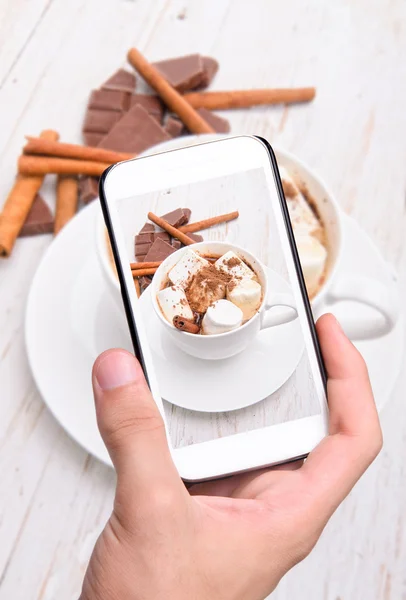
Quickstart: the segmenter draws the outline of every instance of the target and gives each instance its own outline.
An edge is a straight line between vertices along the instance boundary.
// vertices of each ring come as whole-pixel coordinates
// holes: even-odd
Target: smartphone
[[[201,481],[291,461],[306,456],[327,433],[326,377],[293,231],[274,152],[266,140],[253,136],[239,136],[217,140],[119,163],[109,168],[100,179],[100,198],[135,354],[140,361],[154,399],[163,417],[173,458],[181,477],[187,481]]]

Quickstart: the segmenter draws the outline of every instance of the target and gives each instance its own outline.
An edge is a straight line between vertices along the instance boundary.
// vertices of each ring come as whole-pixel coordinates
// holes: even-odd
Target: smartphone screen
[[[316,210],[299,190],[291,193],[286,204],[282,196],[276,167],[270,154],[266,163],[229,152],[213,154],[206,150],[206,160],[192,148],[140,160],[136,168],[127,166],[117,186],[106,187],[105,193],[111,216],[111,229],[131,304],[130,310],[136,311],[135,324],[143,327],[144,339],[162,400],[171,443],[175,449],[320,415],[325,409],[325,381],[301,269],[298,263],[288,212],[305,262],[304,274],[310,296],[314,296],[324,280],[325,258],[323,224]],[[195,242],[190,245],[157,225],[148,215],[161,218]],[[284,185],[296,185],[285,170]]]

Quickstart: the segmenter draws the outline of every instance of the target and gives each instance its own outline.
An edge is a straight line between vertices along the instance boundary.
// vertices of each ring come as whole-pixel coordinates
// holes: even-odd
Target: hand
[[[162,419],[148,389],[140,367],[133,356],[121,350],[110,350],[99,357],[93,369],[93,384],[99,428],[117,472],[117,487],[113,512],[94,549],[84,581],[81,600],[207,600],[261,600],[274,589],[283,575],[311,551],[329,518],[379,452],[382,444],[381,432],[365,363],[332,316],[327,314],[318,321],[317,329],[329,377],[328,394],[330,413],[329,434],[309,456],[306,461],[248,473],[213,482],[198,484],[187,490],[178,475],[169,452]]]

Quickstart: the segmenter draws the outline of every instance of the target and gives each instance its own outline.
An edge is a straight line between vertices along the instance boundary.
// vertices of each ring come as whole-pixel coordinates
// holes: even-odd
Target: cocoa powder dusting
[[[212,264],[203,267],[192,277],[185,290],[186,297],[193,312],[204,313],[212,302],[225,297],[225,292],[227,284],[231,281],[232,277],[229,273],[219,270]]]
[[[230,257],[224,264],[230,269],[232,269],[234,267],[239,266],[239,265],[241,261],[236,257]]]

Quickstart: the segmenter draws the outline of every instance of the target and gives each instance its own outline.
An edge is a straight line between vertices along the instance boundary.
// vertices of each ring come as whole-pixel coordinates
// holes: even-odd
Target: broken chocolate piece
[[[148,148],[163,141],[169,140],[171,138],[158,123],[154,118],[150,116],[142,106],[137,105],[132,108],[115,124],[107,135],[100,143],[98,147],[117,151],[137,154],[141,153]]]
[[[54,228],[54,219],[50,209],[41,196],[37,194],[24,224],[20,230],[19,237],[31,236],[41,234],[52,233]]]
[[[135,258],[137,262],[144,262],[145,260],[145,255],[135,255]]]
[[[165,130],[172,138],[177,137],[181,135],[184,129],[184,125],[180,119],[171,116],[167,118],[164,128]]]
[[[135,256],[143,255],[147,254],[152,244],[151,242],[139,243],[135,242]]]
[[[103,138],[104,138],[105,134],[99,133],[88,132],[84,132],[83,135],[85,145],[94,147],[98,145]]]
[[[172,238],[171,243],[172,247],[176,249],[176,250],[181,248],[182,244],[180,241],[175,238]]]
[[[198,54],[193,54],[185,56],[166,60],[153,63],[153,65],[170,84],[181,93],[198,87],[201,83],[204,76],[204,69],[202,57]]]
[[[136,77],[134,74],[123,69],[119,69],[104,83],[102,84],[102,88],[113,90],[116,90],[128,92],[134,92],[136,85]]]
[[[163,104],[158,96],[153,95],[141,94],[133,94],[130,99],[130,108],[138,104],[142,106],[146,111],[160,123],[162,122],[164,108]]]
[[[167,232],[163,231],[161,232],[157,232],[153,234],[153,241],[155,241],[157,239],[162,239],[162,240],[167,242],[170,243],[170,236]]]
[[[210,57],[202,56],[203,68],[203,73],[202,80],[200,84],[196,89],[201,89],[205,88],[210,85],[216,74],[219,68],[219,64],[214,58]]]
[[[79,184],[78,188],[79,194],[79,199],[82,203],[87,204],[92,201],[98,198],[99,192],[99,184],[98,179],[90,176],[86,176],[79,179]]]
[[[141,286],[142,291],[146,291],[144,290],[150,285],[152,281],[152,277],[148,276],[143,276],[139,278],[140,288]]]
[[[130,106],[130,99],[131,95],[127,92],[125,92],[118,90],[103,89],[99,90],[93,90],[91,93],[88,104],[88,109],[100,109],[116,111],[120,112],[120,113],[128,110]]]
[[[174,227],[178,227],[186,223],[187,219],[186,215],[185,214],[181,208],[179,208],[166,214],[161,216],[161,218]]]
[[[153,235],[155,235],[151,232],[144,232],[135,236],[135,244],[143,244],[152,242],[154,240]]]
[[[196,243],[204,241],[203,240],[203,236],[202,236],[198,234],[188,232],[187,235],[189,237]]]
[[[223,118],[204,108],[197,109],[197,111],[204,120],[218,133],[229,133],[230,127],[229,121]]]
[[[109,110],[93,109],[88,109],[85,118],[83,126],[83,132],[95,132],[107,134],[111,129],[121,118],[121,113],[114,111]]]
[[[139,232],[139,234],[145,233],[148,232],[153,232],[155,231],[155,227],[153,224],[146,222]]]
[[[145,257],[145,262],[149,262],[162,261],[168,256],[174,252],[175,250],[171,245],[159,238],[154,241],[147,254]]]
[[[188,208],[182,208],[183,211],[186,217],[186,223],[188,223],[190,219],[192,210]]]

